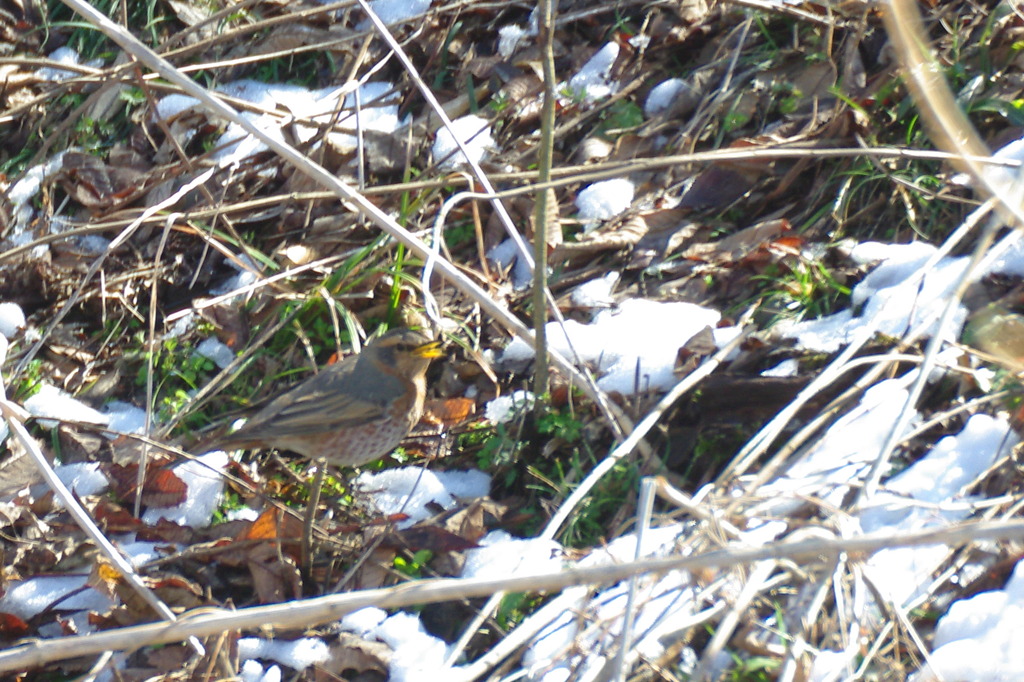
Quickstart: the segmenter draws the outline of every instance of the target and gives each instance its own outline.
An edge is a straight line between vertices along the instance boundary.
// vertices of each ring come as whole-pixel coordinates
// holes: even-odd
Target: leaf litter
[[[558,91],[554,186],[549,191],[551,290],[567,322],[549,322],[548,339],[639,421],[665,391],[721,351],[725,363],[667,412],[642,453],[592,493],[570,532],[547,526],[556,508],[614,444],[611,427],[557,375],[549,399],[525,391],[534,355],[469,298],[434,281],[451,358],[431,376],[434,415],[379,472],[343,473],[317,519],[313,561],[304,565],[296,508],[309,502],[305,464],[203,451],[206,435],[388,322],[422,323],[417,260],[274,156],[266,145],[161,81],[142,81],[67,24],[0,36],[18,60],[4,60],[0,297],[8,396],[35,416],[33,430],[69,485],[172,610],[272,603],[432,576],[518,575],[797,539],[811,530],[834,537],[940,528],[1014,513],[1020,358],[1012,343],[1021,304],[1019,248],[1007,232],[940,327],[939,319],[968,264],[969,244],[945,242],[970,216],[972,196],[949,166],[911,153],[932,148],[915,125],[876,13],[809,2],[612,8],[584,1],[562,4],[554,36]],[[1014,544],[892,547],[867,556],[689,571],[675,570],[597,590],[581,586],[484,616],[469,642],[454,643],[480,603],[422,613],[368,609],[297,632],[231,634],[236,674],[251,680],[363,671],[395,679],[502,677],[487,659],[500,653],[528,679],[587,679],[613,664],[661,679],[741,674],[760,664],[778,678],[996,679],[1020,667],[999,632],[1013,632]],[[427,233],[446,198],[477,185],[467,178],[458,138],[501,190],[519,190],[533,178],[541,86],[536,14],[523,7],[473,7],[373,1],[456,123],[441,129],[356,6],[256,5],[232,15],[177,2],[150,38],[180,68],[196,71],[260,130],[298,147],[411,230]],[[155,616],[95,554],[9,438],[5,441],[0,635],[55,639],[151,621]],[[1019,18],[1001,4],[990,14],[958,3],[927,7],[930,35],[976,125],[1008,161],[1016,159]],[[452,211],[441,228],[441,253],[483,284],[496,302],[527,319],[530,265],[484,201]],[[657,472],[691,493],[685,522],[658,520],[639,543],[634,477]],[[213,664],[185,646],[141,650],[118,664],[121,678],[201,674]],[[137,436],[148,433],[197,457],[151,455],[140,482]],[[61,20],[30,1],[3,20],[17,27]],[[525,238],[535,239],[531,197],[510,200]],[[944,348],[921,376],[923,342],[940,331]],[[896,457],[873,476],[896,422],[903,422]],[[1004,581],[974,596],[973,585],[998,566]],[[989,181],[1011,184],[1017,170],[1003,165]],[[739,155],[715,160],[685,160],[710,149]],[[174,196],[170,216],[141,212]],[[822,376],[832,385],[816,396],[802,393]],[[1004,69],[987,79],[975,74],[994,62]],[[924,393],[897,419],[919,382]],[[503,632],[528,632],[514,648]],[[772,416],[791,409],[774,436]]]

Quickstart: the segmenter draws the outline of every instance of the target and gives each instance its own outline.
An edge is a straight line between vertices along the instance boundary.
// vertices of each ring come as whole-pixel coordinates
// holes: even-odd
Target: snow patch
[[[678,97],[685,93],[692,92],[692,87],[684,80],[680,78],[673,78],[661,82],[650,91],[644,105],[644,113],[647,118],[653,117],[670,109]]]
[[[163,519],[185,526],[199,528],[209,526],[214,511],[220,503],[224,484],[222,473],[228,464],[228,456],[224,451],[217,450],[202,455],[194,460],[188,461],[174,467],[173,471],[188,487],[187,499],[176,507],[164,508],[150,508],[143,514],[143,521],[148,524],[156,524]]]
[[[910,678],[911,682],[937,682],[941,680],[971,680],[975,682],[1000,682],[1019,678],[1024,666],[1024,647],[1020,647],[1019,634],[1024,626],[1024,562],[1018,562],[1010,579],[1004,589],[985,592],[953,603],[946,614],[939,620],[935,633],[934,649],[924,667]]]
[[[592,56],[584,65],[568,82],[568,88],[573,96],[581,96],[586,102],[593,102],[614,94],[618,89],[618,84],[610,79],[610,72],[619,54],[620,47],[615,43],[608,43]]]
[[[27,399],[24,403],[24,408],[31,414],[38,419],[38,423],[45,428],[52,429],[58,425],[58,420],[77,421],[105,426],[109,424],[110,418],[80,401],[62,390],[52,385],[44,383],[36,394]]]
[[[296,670],[300,671],[317,664],[326,662],[329,657],[329,650],[327,644],[320,639],[307,637],[290,641],[277,639],[270,640],[254,637],[246,637],[238,640],[238,655],[241,660],[252,659],[267,659],[275,661]]]
[[[716,311],[686,302],[657,302],[640,299],[630,299],[622,302],[617,309],[599,311],[590,325],[571,320],[565,321],[565,331],[557,322],[547,323],[546,331],[550,347],[570,359],[578,358],[594,365],[601,376],[597,383],[603,390],[620,392],[625,395],[653,390],[666,390],[676,382],[674,368],[679,349],[696,334],[707,327],[715,327],[722,316]],[[502,362],[514,362],[532,359],[535,351],[521,339],[514,339],[502,354]]]
[[[436,472],[417,467],[406,467],[378,472],[363,472],[356,479],[355,486],[368,496],[380,514],[389,515],[401,513],[409,518],[398,523],[400,528],[408,527],[432,517],[436,512],[436,506],[446,509],[454,508],[460,499],[475,499],[489,495],[491,478],[482,472],[473,470],[463,471]]]
[[[26,327],[26,317],[20,305],[13,302],[4,302],[0,304],[0,334],[10,339]]]
[[[214,337],[210,337],[203,340],[196,348],[196,353],[203,357],[213,361],[216,366],[221,369],[227,368],[235,359],[235,353],[225,344]]]
[[[102,68],[104,61],[100,58],[94,59],[84,63],[80,62],[80,56],[76,50],[67,46],[56,49],[47,58],[51,60],[65,65],[75,66],[82,65],[93,68]],[[43,67],[37,70],[36,75],[42,80],[53,82],[60,82],[80,76],[79,72],[73,70],[61,69],[53,67]]]
[[[485,407],[485,418],[495,424],[508,423],[526,411],[532,409],[535,403],[535,395],[531,392],[523,390],[518,390],[507,396],[500,396],[489,401]]]
[[[588,221],[584,226],[584,232],[588,232],[597,227],[600,221],[614,217],[629,208],[633,200],[635,189],[633,183],[625,179],[619,178],[595,183],[580,191],[575,202],[579,212],[578,215],[581,220]]]
[[[466,156],[458,147],[457,139],[464,145],[472,163],[479,163],[495,144],[490,132],[490,123],[485,119],[472,114],[453,120],[450,127],[441,127],[437,132],[432,149],[433,157],[442,169],[452,169],[468,162]]]

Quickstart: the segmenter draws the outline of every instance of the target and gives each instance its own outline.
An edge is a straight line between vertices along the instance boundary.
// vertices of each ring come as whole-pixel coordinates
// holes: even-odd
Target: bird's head
[[[374,340],[364,349],[363,354],[369,354],[372,360],[386,367],[394,368],[395,372],[402,376],[416,377],[424,374],[432,360],[442,356],[441,343],[433,340],[423,333],[405,328],[399,328],[390,331]]]

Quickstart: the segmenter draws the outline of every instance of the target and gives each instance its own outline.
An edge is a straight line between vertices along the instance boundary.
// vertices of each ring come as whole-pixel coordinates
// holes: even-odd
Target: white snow
[[[526,260],[520,257],[519,247],[512,238],[507,238],[488,252],[486,257],[502,269],[511,268],[510,275],[513,287],[517,292],[529,286],[532,280],[532,271]]]
[[[496,578],[539,574],[549,572],[557,572],[565,563],[562,554],[562,546],[557,542],[540,538],[524,539],[513,538],[509,533],[500,530],[491,532],[477,543],[481,546],[466,552],[462,578]]]
[[[484,417],[495,424],[508,423],[524,412],[532,409],[535,402],[535,397],[533,393],[525,390],[518,390],[506,396],[500,396],[491,400],[485,405]]]
[[[571,299],[574,304],[581,307],[604,308],[611,307],[614,302],[611,293],[620,278],[620,273],[613,270],[602,277],[591,280],[576,287],[571,295]]]
[[[804,348],[826,352],[834,352],[844,345],[867,324],[872,324],[877,332],[896,337],[902,336],[927,315],[936,320],[968,263],[966,258],[946,258],[923,274],[923,280],[917,277],[923,265],[934,254],[935,248],[926,244],[887,245],[869,242],[856,246],[850,256],[858,262],[882,261],[852,290],[853,307],[816,320],[778,325],[776,333],[796,340]],[[953,325],[957,334],[966,317],[966,313],[962,308]],[[853,308],[861,308],[856,315]]]
[[[618,84],[610,79],[610,71],[618,56],[620,48],[616,43],[608,43],[592,56],[576,74],[569,79],[567,87],[571,97],[581,96],[585,101],[592,102],[610,96],[618,90]]]
[[[0,599],[0,612],[11,613],[25,620],[32,618],[48,607],[61,611],[94,610],[104,612],[115,604],[110,598],[86,586],[88,575],[55,575],[53,576],[39,576],[20,581],[10,581],[6,586],[6,593]]]
[[[150,562],[168,555],[168,550],[172,551],[176,551],[174,545],[164,542],[130,541],[123,541],[116,544],[118,548],[134,567],[138,568]]]
[[[110,484],[104,474],[99,472],[99,462],[89,462],[54,466],[54,470],[61,482],[79,497],[96,495],[106,490]]]
[[[341,628],[346,631],[352,632],[363,637],[368,636],[376,628],[387,619],[388,615],[383,609],[372,607],[367,607],[347,614],[341,619],[340,624]]]
[[[911,682],[1004,682],[1018,679],[1024,667],[1024,647],[1020,646],[1019,635],[1024,627],[1024,562],[1018,562],[1010,579],[1003,590],[988,591],[953,603],[947,612],[939,621],[935,632],[934,649],[926,665],[910,678]]]
[[[380,513],[385,515],[402,514],[409,518],[398,523],[398,527],[408,527],[435,515],[437,506],[443,509],[453,509],[460,499],[474,499],[486,496],[490,490],[490,476],[477,470],[438,472],[416,467],[405,467],[377,472],[363,472],[357,478],[354,485],[365,494]]]
[[[26,318],[21,306],[13,302],[4,302],[0,304],[0,333],[6,337],[11,338],[26,327]]]
[[[578,194],[575,202],[579,212],[578,216],[581,220],[588,221],[583,228],[587,232],[598,226],[599,221],[614,217],[629,208],[633,200],[635,189],[633,183],[626,179],[618,178],[595,183],[581,190]]]
[[[864,533],[884,531],[911,530],[951,525],[970,516],[972,499],[964,494],[964,488],[993,464],[998,457],[1006,455],[1019,440],[1006,419],[977,413],[971,417],[959,433],[940,439],[926,456],[886,482],[883,491],[871,498],[871,505],[859,512],[859,520]],[[948,549],[943,545],[885,549],[873,555],[867,562],[866,572],[885,595],[898,605],[908,604],[926,588],[934,572],[947,555]]]
[[[26,230],[35,212],[31,204],[32,199],[38,194],[43,183],[51,178],[63,168],[63,160],[65,152],[59,152],[48,160],[25,171],[21,178],[8,189],[7,195],[11,203],[11,212],[14,219],[14,228],[9,240],[16,245],[26,243],[32,236]]]
[[[245,637],[238,640],[238,655],[241,660],[252,659],[272,660],[298,671],[303,670],[313,665],[325,662],[329,657],[329,650],[327,644],[319,638],[306,637],[292,640],[275,639],[271,640],[255,637]]]
[[[794,377],[799,375],[799,360],[792,358],[780,362],[773,367],[765,370],[761,372],[761,376],[772,377]]]
[[[243,661],[240,671],[240,676],[243,682],[281,682],[282,678],[282,673],[279,666],[273,665],[265,670],[261,664],[254,660],[251,659]]]
[[[140,435],[144,433],[146,413],[142,409],[128,403],[120,401],[111,401],[103,406],[103,411],[109,419],[108,427],[113,431]],[[116,438],[116,435],[110,435],[111,438]]]
[[[235,353],[224,343],[214,337],[208,337],[201,342],[196,348],[196,353],[203,357],[213,361],[215,365],[221,369],[228,367],[235,360]]]
[[[538,36],[538,26],[537,11],[535,8],[531,13],[528,20],[527,26],[513,25],[508,25],[500,27],[498,31],[499,38],[498,45],[498,53],[503,57],[507,58],[511,56],[519,46],[525,42],[527,38]]]
[[[860,533],[906,531],[949,526],[970,516],[972,498],[965,495],[965,488],[1002,456],[1007,455],[1019,440],[1004,417],[976,414],[971,417],[959,433],[941,439],[926,456],[886,482],[882,488],[852,520],[851,532]],[[864,574],[884,597],[904,610],[923,594],[947,558],[949,550],[945,545],[887,548],[870,556],[865,563]],[[995,658],[992,667],[972,667],[973,673],[963,676],[957,659],[971,651],[982,657],[994,656],[1003,644],[998,629],[979,636],[979,643],[953,642],[958,620],[948,625],[946,634],[937,634],[936,647],[950,641],[950,648],[939,657],[941,677],[934,676],[926,669],[916,680],[1006,680],[1014,677],[998,677],[992,670],[1020,670],[1012,665],[1003,669]],[[863,446],[868,453],[878,453],[878,439],[892,422],[893,406],[877,400],[862,415],[867,421],[860,430],[851,422],[840,430],[833,426],[825,437],[833,441],[832,449],[838,453],[843,435]],[[820,664],[816,663],[813,679],[831,679],[829,672],[846,668],[859,653],[855,646],[844,651],[828,651]],[[868,464],[839,471],[840,455],[835,464],[836,472],[828,478],[831,485],[862,482]],[[983,613],[982,609],[998,606],[999,597],[989,597],[957,613]],[[1004,626],[1015,623],[1019,610],[1009,609],[997,616]],[[852,448],[846,447],[850,463],[858,459]],[[893,379],[871,389],[886,385],[892,389]],[[835,499],[834,494],[824,494],[826,500]],[[807,486],[807,494],[813,494],[814,486]],[[796,478],[795,468],[786,477]],[[963,620],[978,620],[978,615]]]
[[[852,291],[853,307],[815,320],[778,324],[772,333],[796,340],[801,347],[822,352],[834,352],[847,343],[868,324],[880,334],[900,337],[926,318],[933,320],[929,333],[933,333],[942,310],[968,265],[968,257],[945,257],[925,271],[923,267],[936,250],[933,246],[918,242],[907,244],[888,244],[865,242],[854,247],[850,254],[851,259],[861,264],[879,263]],[[1024,274],[1024,245],[1018,240],[980,274],[998,273],[1017,276]],[[958,337],[966,318],[966,309],[961,305],[953,319],[949,337],[951,341]]]
[[[531,680],[584,679],[600,670],[620,638],[629,582],[623,581],[599,592],[592,598],[588,587],[568,588],[528,619],[548,623],[533,640],[522,660]],[[638,579],[634,615],[635,620],[633,653],[657,657],[665,651],[661,638],[677,630],[681,622],[694,613],[697,590],[687,572],[671,571],[663,575],[648,575]],[[633,560],[637,553],[636,535],[631,534],[620,537],[602,549],[595,551],[578,563],[581,568]],[[674,524],[667,527],[647,529],[639,555],[643,557],[665,556],[676,551],[676,540],[684,530],[682,525]]]
[[[55,82],[60,82],[81,75],[76,71],[51,67],[42,67],[36,71],[38,77],[43,80]],[[64,46],[57,49],[48,55],[48,59],[62,64],[76,66],[81,64],[78,52],[72,48]],[[101,68],[103,64],[103,59],[97,58],[87,62],[83,65],[93,68]]]
[[[839,507],[849,491],[848,487],[864,477],[892,427],[893,417],[903,407],[913,375],[905,375],[899,378],[882,381],[866,390],[858,405],[838,419],[804,457],[784,474],[761,488],[758,495],[766,500],[758,509],[758,515],[777,516],[791,512],[804,504],[808,496],[814,496]]]
[[[389,25],[412,19],[428,11],[431,4],[430,0],[373,0],[369,3],[371,8],[385,24]]]
[[[427,633],[421,623],[418,615],[403,612],[399,612],[380,621],[371,627],[366,627],[379,616],[376,610],[363,609],[373,616],[369,619],[360,617],[361,625],[358,629],[348,627],[343,619],[343,628],[353,630],[368,639],[380,641],[389,645],[394,652],[390,662],[389,675],[389,682],[418,682],[424,680],[443,679],[441,675],[450,674],[452,669],[443,664],[450,650],[445,642]]]
[[[452,121],[451,126],[438,129],[432,149],[432,154],[439,167],[445,169],[455,168],[467,162],[467,157],[459,149],[456,139],[465,146],[471,160],[475,163],[480,162],[495,144],[491,135],[490,124],[487,120],[475,115],[467,115]]]
[[[339,149],[355,148],[357,123],[362,129],[388,133],[393,132],[407,121],[398,119],[398,95],[390,83],[382,82],[364,84],[356,89],[346,86],[335,86],[312,90],[297,85],[267,83],[243,79],[218,86],[217,91],[252,103],[269,110],[285,109],[291,116],[247,111],[240,112],[243,117],[274,138],[284,140],[282,127],[291,121],[295,121],[294,134],[300,142],[309,142],[319,133],[321,125],[335,123],[326,138]],[[236,123],[229,123],[216,143],[212,157],[224,165],[230,165],[266,149],[265,145],[254,138]],[[168,95],[161,99],[155,108],[157,118],[170,121],[185,114],[202,111],[198,100],[183,95]],[[195,132],[195,128],[186,128],[180,132],[185,141]],[[334,115],[342,101],[345,106],[335,122]],[[360,104],[358,117],[356,111],[357,99]]]
[[[39,391],[24,402],[24,408],[34,416],[38,418],[38,423],[45,428],[54,429],[58,424],[57,419],[90,423],[105,426],[109,424],[109,417],[90,407],[58,388],[44,382],[40,387]]]
[[[1010,167],[999,165],[983,166],[983,174],[987,182],[1006,191],[1020,193],[1021,167]],[[1019,138],[1001,147],[991,155],[994,160],[1024,162],[1024,138]],[[973,177],[966,173],[958,173],[949,180],[953,184],[970,186],[974,184]]]
[[[644,112],[646,117],[650,118],[669,109],[678,97],[692,89],[686,81],[680,78],[671,78],[660,83],[650,91],[644,105]]]
[[[225,452],[218,450],[203,455],[174,467],[173,472],[183,480],[188,489],[186,500],[176,507],[166,508],[149,508],[143,515],[143,521],[148,524],[156,524],[162,518],[180,525],[198,528],[208,526],[215,510],[220,503],[224,485],[223,472],[228,463],[228,457]]]
[[[652,390],[666,390],[677,381],[674,370],[679,349],[693,336],[707,327],[715,327],[721,317],[717,311],[684,302],[658,302],[641,299],[629,299],[622,302],[617,309],[598,311],[591,324],[582,324],[573,320],[565,321],[565,333],[557,322],[547,323],[546,331],[550,347],[572,360],[578,355],[581,360],[595,365],[600,375],[598,386],[607,391],[616,391],[625,395]],[[526,361],[534,356],[533,349],[523,341],[515,338],[503,351],[502,362]]]

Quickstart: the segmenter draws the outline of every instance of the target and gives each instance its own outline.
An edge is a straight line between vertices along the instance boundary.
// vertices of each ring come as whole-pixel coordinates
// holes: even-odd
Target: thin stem
[[[548,230],[552,228],[548,223],[549,212],[548,202],[553,193],[541,188],[536,194],[535,207],[533,294],[533,312],[536,356],[535,363],[534,391],[538,396],[548,392],[549,377],[546,338],[547,308],[545,298],[547,287],[547,256]],[[538,153],[538,179],[542,184],[550,181],[551,175],[555,110],[555,93],[556,77],[554,64],[553,41],[554,18],[557,0],[539,0],[538,7],[539,44],[542,58],[544,79],[543,104],[541,119],[541,144]]]

